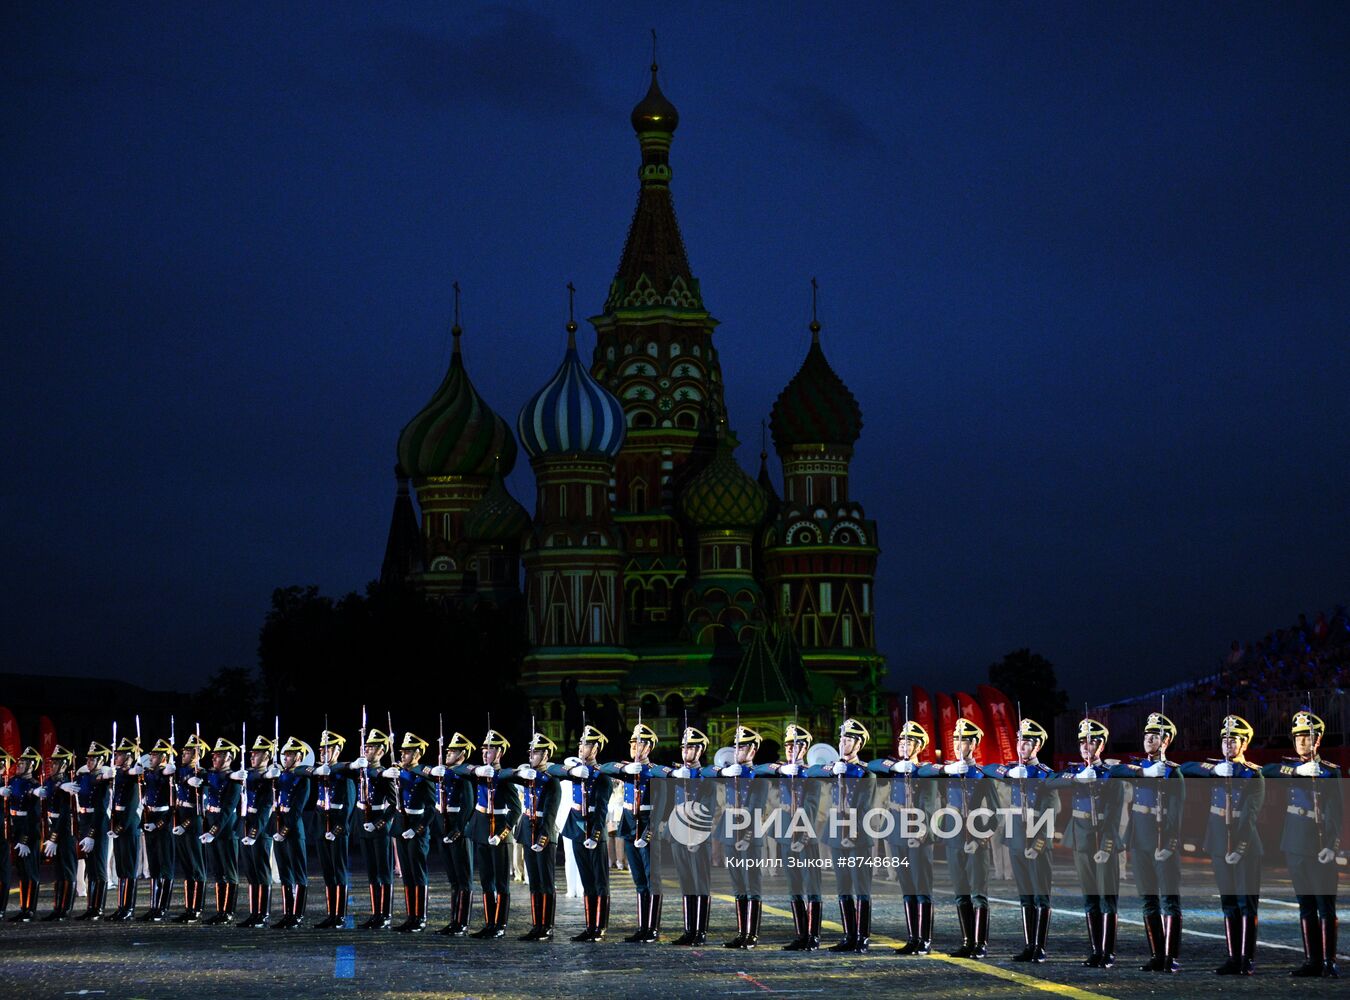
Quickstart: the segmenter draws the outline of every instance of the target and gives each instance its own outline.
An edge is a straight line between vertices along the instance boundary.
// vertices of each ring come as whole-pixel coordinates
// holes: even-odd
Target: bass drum
[[[719,768],[723,768],[735,763],[736,752],[734,747],[722,747],[715,752],[714,759],[714,765]]]
[[[811,746],[807,752],[807,765],[828,767],[834,764],[839,758],[836,748],[828,744],[818,743]]]

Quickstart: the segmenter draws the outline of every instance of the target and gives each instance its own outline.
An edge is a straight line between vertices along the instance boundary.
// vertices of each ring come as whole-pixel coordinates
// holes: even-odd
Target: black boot
[[[737,930],[736,935],[723,943],[723,948],[738,949],[742,947],[746,936],[746,926],[748,918],[748,909],[749,897],[738,895],[735,899]]]
[[[428,899],[429,885],[419,885],[415,887],[416,919],[408,933],[421,933],[426,929],[427,923]],[[304,893],[304,887],[300,887],[297,891],[298,908],[296,916],[297,923],[301,920],[303,915]]]
[[[161,884],[159,879],[152,878],[150,884],[151,900],[149,909],[143,914],[134,919],[138,922],[150,922],[156,918],[161,890]]]
[[[1024,902],[1021,906],[1021,912],[1024,937],[1024,949],[1012,957],[1013,962],[1030,962],[1034,956],[1035,950],[1037,911],[1037,907]]]
[[[916,897],[904,896],[903,903],[906,923],[907,937],[906,944],[896,949],[896,953],[902,955],[912,955],[919,954],[921,926],[919,911],[919,902]]]
[[[610,911],[610,896],[606,894],[598,897],[598,919],[596,927],[595,941],[602,941],[607,930]]]
[[[1258,923],[1257,914],[1246,914],[1242,919],[1242,950],[1240,975],[1249,976],[1254,973]]]
[[[1044,963],[1047,959],[1046,946],[1051,910],[1049,905],[1037,907],[1036,948],[1031,962],[1038,964]]]
[[[471,897],[471,891],[455,889],[451,892],[450,918],[446,926],[436,933],[445,936],[460,937],[465,936],[467,928],[460,918],[464,909],[465,897]]]
[[[1338,929],[1338,918],[1334,912],[1330,917],[1321,919],[1321,929],[1323,960],[1323,977],[1328,978],[1339,978],[1339,973],[1335,963],[1336,956]]]
[[[1103,935],[1102,942],[1102,957],[1099,967],[1105,969],[1114,967],[1115,961],[1114,947],[1116,942],[1117,922],[1117,913],[1109,912],[1102,915]]]
[[[349,886],[338,885],[334,888],[337,894],[337,908],[336,913],[337,921],[334,925],[334,929],[345,929],[348,909]]]
[[[1223,919],[1227,949],[1227,959],[1222,965],[1215,969],[1215,975],[1238,975],[1241,969],[1242,941],[1242,917],[1225,915]]]
[[[807,905],[808,935],[807,947],[803,950],[812,951],[819,950],[820,942],[823,906],[821,900],[808,900]]]
[[[762,900],[758,898],[747,899],[747,917],[745,938],[741,946],[744,949],[754,949],[757,944],[762,912]]]
[[[623,939],[626,943],[639,943],[646,940],[648,916],[647,916],[650,897],[649,893],[640,892],[636,894],[638,925],[634,932]]]
[[[957,902],[957,913],[962,935],[962,945],[957,949],[949,953],[949,957],[970,958],[974,948],[974,907],[972,902]]]
[[[1180,971],[1180,966],[1178,961],[1182,920],[1180,911],[1174,916],[1167,916],[1163,917],[1164,960],[1159,971],[1166,974],[1174,974]]]
[[[283,913],[275,922],[270,925],[272,929],[288,929],[292,926],[291,921],[295,906],[294,889],[291,884],[283,884]]]
[[[216,909],[214,914],[205,920],[206,925],[217,925],[224,924],[228,919],[225,908],[226,894],[226,882],[214,882],[214,889]]]
[[[595,941],[596,925],[598,921],[599,897],[585,894],[583,901],[586,925],[584,930],[571,938],[572,941],[582,943]]]
[[[858,942],[858,912],[856,899],[852,896],[839,896],[839,902],[840,914],[845,936],[828,950],[834,952],[849,952],[856,951]]]
[[[1323,970],[1323,948],[1321,923],[1318,917],[1316,915],[1309,917],[1302,917],[1300,921],[1305,958],[1304,964],[1289,974],[1294,977],[1321,977]]]
[[[650,894],[649,905],[647,935],[643,943],[656,943],[660,937],[662,911],[663,907],[663,894]]]
[[[556,893],[551,891],[542,894],[541,901],[543,905],[543,920],[540,934],[538,940],[552,940],[554,935],[556,907]]]
[[[259,910],[258,919],[254,926],[257,927],[266,927],[270,918],[270,903],[272,891],[270,881],[268,881],[259,886]]]
[[[869,895],[868,897],[857,897],[858,929],[855,951],[859,953],[866,953],[869,947],[871,916],[871,900]]]
[[[504,938],[509,921],[510,903],[510,896],[509,892],[498,893],[493,929],[492,938]]]
[[[497,904],[496,899],[498,895],[494,892],[489,892],[485,890],[482,895],[482,901],[484,916],[484,926],[469,936],[475,939],[486,939],[493,936],[494,920]]]
[[[193,879],[186,879],[184,883],[184,912],[174,919],[175,923],[186,924],[199,922],[202,908],[202,897],[204,893],[204,882]]]
[[[696,933],[698,905],[698,897],[686,894],[682,896],[682,910],[684,931],[682,935],[670,943],[676,946],[691,946]]]
[[[531,927],[525,934],[518,936],[517,940],[524,941],[533,941],[538,939],[542,919],[540,898],[542,894],[531,890],[529,895],[530,901]]]
[[[805,898],[801,896],[791,896],[790,905],[794,926],[794,938],[781,950],[792,951],[805,950],[809,918]]]
[[[970,956],[971,959],[983,959],[987,957],[987,944],[989,928],[989,911],[987,903],[974,909],[974,941]]]
[[[379,920],[373,929],[380,930],[389,929],[392,925],[392,898],[393,888],[392,884],[384,884],[379,887],[380,891],[381,907]]]
[[[694,896],[696,912],[696,930],[695,937],[691,944],[693,946],[702,946],[706,944],[710,919],[710,909],[711,897],[707,895]]]
[[[1097,913],[1089,913],[1085,915],[1090,947],[1089,953],[1081,964],[1085,967],[1099,968],[1102,960],[1101,944],[1104,926],[1104,915]]]
[[[53,897],[53,909],[50,914],[42,918],[42,922],[58,922],[64,919],[65,913],[63,909],[66,887],[73,884],[63,880],[59,880],[54,884]]]
[[[336,900],[335,896],[337,887],[325,884],[325,899],[326,913],[325,918],[315,925],[315,929],[330,929],[336,925]]]
[[[1144,913],[1143,920],[1151,956],[1150,960],[1140,967],[1141,971],[1156,972],[1161,971],[1165,961],[1165,951],[1163,921],[1161,913]]]

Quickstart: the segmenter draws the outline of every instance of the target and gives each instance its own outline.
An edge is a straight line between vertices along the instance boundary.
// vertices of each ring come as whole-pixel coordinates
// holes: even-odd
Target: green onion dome
[[[443,476],[488,476],[499,461],[503,476],[515,466],[517,446],[508,424],[487,405],[471,383],[463,364],[460,346],[461,329],[456,325],[453,329],[454,345],[450,366],[441,384],[425,407],[403,429],[398,440],[397,455],[399,464],[415,482]]]
[[[715,457],[686,487],[681,498],[681,507],[688,520],[698,529],[753,529],[761,523],[767,508],[767,499],[760,485],[740,467],[733,454],[737,444],[734,435],[725,432],[719,441]]]
[[[501,543],[516,541],[522,538],[531,526],[531,517],[525,509],[507,490],[501,471],[499,467],[494,470],[491,482],[483,495],[465,514],[464,525],[465,536],[470,542]]]

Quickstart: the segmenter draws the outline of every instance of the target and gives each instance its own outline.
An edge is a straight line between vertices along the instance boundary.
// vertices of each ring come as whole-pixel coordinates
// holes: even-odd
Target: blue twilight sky
[[[810,276],[820,278],[824,350],[864,407],[852,489],[882,528],[878,634],[896,683],[974,684],[1004,651],[1028,645],[1055,661],[1074,698],[1114,697],[1208,669],[1229,643],[1350,598],[1347,465],[1350,5],[1102,3],[615,5],[45,4],[8,5],[0,32],[3,130],[3,442],[0,669],[114,675],[158,686],[191,688],[217,666],[250,663],[273,586],[311,582],[336,595],[377,574],[391,512],[395,437],[437,386],[448,358],[452,279],[463,284],[466,365],[484,398],[509,420],[562,358],[567,280],[587,316],[600,309],[636,198],[638,151],[627,113],[647,89],[650,26],[659,30],[663,88],[682,114],[672,153],[676,201],[692,265],[714,316],[741,463],[754,470],[760,422],[807,350]],[[509,485],[529,503],[530,473],[522,460]]]

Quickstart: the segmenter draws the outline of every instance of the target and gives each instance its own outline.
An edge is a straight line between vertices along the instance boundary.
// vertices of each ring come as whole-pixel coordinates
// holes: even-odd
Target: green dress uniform
[[[1293,972],[1293,976],[1339,978],[1336,966],[1338,870],[1335,858],[1341,847],[1343,776],[1341,769],[1317,756],[1315,743],[1311,760],[1290,759],[1264,766],[1262,776],[1279,782],[1285,789],[1285,814],[1280,845],[1286,859],[1298,904],[1306,963]],[[1304,734],[1320,738],[1326,727],[1321,719],[1308,710],[1295,714],[1291,735]]]
[[[571,800],[562,835],[574,842],[574,854],[583,888],[586,929],[571,938],[575,942],[600,942],[607,929],[610,902],[608,876],[609,868],[606,831],[607,811],[612,789],[611,778],[601,772],[599,765],[584,764],[577,758],[568,758],[560,765],[550,765],[549,775],[572,782]],[[608,739],[594,726],[586,724],[579,740],[603,748]]]
[[[466,767],[446,767],[442,762],[438,767],[442,772],[436,782],[435,807],[439,820],[439,841],[446,866],[447,879],[451,890],[450,920],[438,933],[447,936],[463,937],[467,932],[470,917],[474,875],[472,843],[463,835],[475,810],[476,794],[474,785]],[[456,731],[444,749],[463,752],[467,756],[477,748],[468,738]]]
[[[124,739],[118,750],[125,753],[130,763],[125,767],[117,768],[112,784],[111,797],[111,816],[108,833],[113,842],[113,859],[118,882],[119,906],[110,919],[118,922],[132,919],[136,904],[140,850],[141,846],[142,768],[135,762],[140,753],[139,745]]]
[[[1250,975],[1254,969],[1263,847],[1257,822],[1265,798],[1265,782],[1259,768],[1242,761],[1209,761],[1182,763],[1182,773],[1189,778],[1204,779],[1209,786],[1209,814],[1203,848],[1210,856],[1220,896],[1229,958],[1215,972],[1222,975]],[[1250,738],[1254,731],[1248,722],[1236,716],[1227,716],[1222,723],[1221,734]]]
[[[716,781],[705,775],[705,768],[698,765],[688,766],[682,765],[656,775],[662,793],[659,799],[660,828],[668,842],[682,893],[683,934],[671,943],[678,946],[701,946],[706,944],[711,898],[711,835],[715,825],[718,805]],[[697,746],[704,753],[709,741],[705,734],[693,727],[685,727],[681,746]]]
[[[499,755],[493,765],[483,764],[473,769],[476,787],[475,811],[468,824],[465,835],[474,845],[475,863],[483,896],[484,927],[470,936],[481,940],[504,937],[509,920],[511,874],[511,833],[521,818],[521,804],[517,786],[501,774],[500,760],[509,744],[501,734],[490,730],[484,739],[483,748],[496,747]]]
[[[45,810],[46,824],[46,839],[43,846],[44,855],[51,857],[57,872],[54,884],[54,903],[52,913],[43,918],[43,922],[59,922],[67,918],[73,906],[76,884],[78,863],[76,842],[78,838],[77,817],[72,793],[79,788],[71,780],[74,756],[70,750],[57,744],[50,758],[59,769],[48,778],[44,784],[46,791],[41,807]]]
[[[516,839],[524,848],[524,863],[530,891],[531,929],[518,939],[527,941],[550,940],[553,936],[556,906],[555,879],[558,834],[556,820],[561,793],[561,785],[558,779],[541,770],[522,765],[509,778],[519,789],[522,807],[520,817],[513,832]],[[557,746],[542,733],[534,733],[529,749],[554,752]]]
[[[204,889],[206,874],[203,846],[200,840],[202,829],[202,787],[205,783],[206,772],[201,765],[204,755],[210,754],[210,749],[195,732],[185,743],[183,751],[195,751],[193,763],[189,765],[180,757],[174,777],[174,803],[171,834],[175,839],[175,869],[184,886],[184,912],[174,919],[178,923],[197,923],[200,919],[204,904]]]

